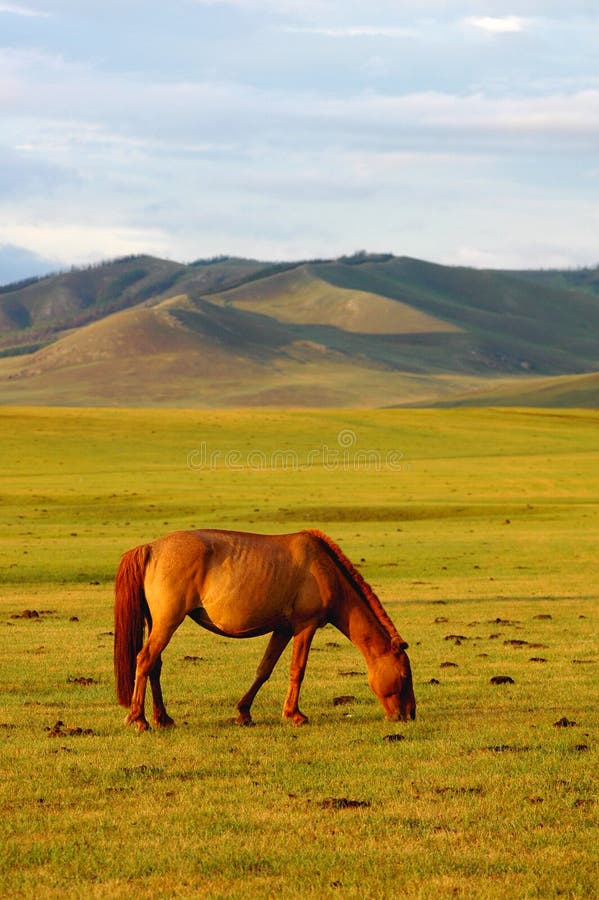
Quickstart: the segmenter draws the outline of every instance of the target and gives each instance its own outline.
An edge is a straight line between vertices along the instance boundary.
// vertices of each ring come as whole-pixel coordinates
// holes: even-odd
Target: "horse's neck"
[[[374,613],[365,600],[357,595],[353,588],[343,591],[343,597],[338,604],[335,624],[343,634],[351,640],[361,652],[369,665],[389,649],[389,637]]]

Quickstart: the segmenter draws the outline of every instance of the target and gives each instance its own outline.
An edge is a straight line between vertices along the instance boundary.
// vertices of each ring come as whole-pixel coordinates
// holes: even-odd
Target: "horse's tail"
[[[143,645],[144,631],[144,621],[149,615],[144,589],[144,575],[150,551],[150,545],[142,545],[128,551],[122,556],[115,580],[114,634],[114,665],[118,702],[128,708],[131,703],[135,680],[136,658]]]

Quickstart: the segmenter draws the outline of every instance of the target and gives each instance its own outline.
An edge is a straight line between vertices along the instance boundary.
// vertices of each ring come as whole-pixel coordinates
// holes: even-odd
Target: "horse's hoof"
[[[128,726],[131,725],[135,725],[138,731],[143,732],[151,729],[147,720],[143,717],[135,717],[130,713],[124,718],[124,724]]]
[[[288,721],[294,725],[301,726],[309,724],[308,717],[299,712],[295,714],[286,716],[285,717]]]
[[[240,726],[247,727],[251,727],[255,724],[252,719],[250,715],[246,714],[241,714],[236,718],[234,719],[234,723]]]
[[[170,716],[166,716],[159,719],[154,719],[156,727],[161,728],[170,728],[175,726],[175,722]]]

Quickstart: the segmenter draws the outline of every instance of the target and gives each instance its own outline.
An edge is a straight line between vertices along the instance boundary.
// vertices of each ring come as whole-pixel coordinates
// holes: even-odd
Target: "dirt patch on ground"
[[[95,732],[91,729],[85,729],[79,726],[77,727],[67,727],[60,719],[51,727],[45,727],[49,738],[72,736],[82,736],[95,735]]]
[[[529,752],[532,748],[528,746],[520,746],[508,745],[502,744],[504,745],[495,745],[486,747],[485,749],[491,752],[498,753],[508,752],[510,753]]]
[[[326,809],[340,810],[360,808],[368,808],[371,806],[371,802],[366,800],[350,799],[350,798],[343,797],[341,798],[328,798],[321,801],[320,804],[321,808]]]
[[[165,773],[162,768],[145,764],[142,764],[130,767],[125,767],[121,770],[124,775],[128,777],[147,776],[161,776]]]
[[[23,609],[20,613],[14,613],[9,617],[14,620],[19,619],[39,621],[45,616],[55,615],[56,611],[54,610]]]
[[[595,805],[596,801],[594,798],[578,798],[574,801],[573,806],[577,808],[582,807],[590,807]]]
[[[333,698],[333,705],[336,706],[347,705],[355,703],[357,699],[354,695],[342,695]]]
[[[434,793],[442,796],[449,795],[457,796],[476,795],[483,795],[483,788],[480,786],[461,786],[457,787],[451,786],[446,787],[438,787],[434,789]]]

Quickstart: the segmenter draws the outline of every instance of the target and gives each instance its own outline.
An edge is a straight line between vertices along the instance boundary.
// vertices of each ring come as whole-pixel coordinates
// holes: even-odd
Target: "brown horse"
[[[310,647],[316,629],[331,622],[358,647],[367,662],[369,683],[391,721],[414,719],[416,706],[406,645],[371,588],[334,542],[316,530],[283,535],[264,535],[219,530],[179,531],[124,553],[116,577],[114,659],[119,704],[131,708],[124,722],[145,731],[149,726],[144,713],[146,685],[149,676],[153,695],[154,721],[158,727],[174,724],[165,708],[160,683],[161,653],[187,615],[213,633],[240,638],[272,633],[254,681],[237,705],[239,724],[251,724],[250,708],[259,689],[268,679],[287,644],[293,638],[290,684],[282,715],[297,725],[307,722],[297,703]],[[144,644],[144,620],[149,634]]]

